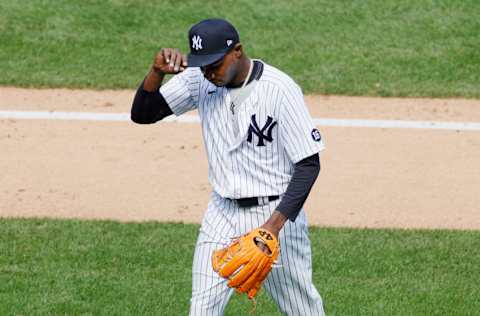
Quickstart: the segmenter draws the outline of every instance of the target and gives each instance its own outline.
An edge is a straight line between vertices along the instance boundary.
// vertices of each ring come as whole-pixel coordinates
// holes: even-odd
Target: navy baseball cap
[[[237,43],[239,42],[239,37],[238,33],[232,24],[225,20],[221,19],[206,19],[192,26],[189,31],[190,54],[188,54],[188,67],[199,67],[208,65],[214,63],[224,57],[227,52]]]

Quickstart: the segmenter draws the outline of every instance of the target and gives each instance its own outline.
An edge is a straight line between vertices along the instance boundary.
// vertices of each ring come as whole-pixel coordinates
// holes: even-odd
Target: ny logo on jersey
[[[258,139],[257,147],[258,146],[265,146],[264,141],[265,140],[269,142],[273,142],[272,133],[273,128],[277,123],[278,122],[274,122],[272,117],[268,116],[267,115],[267,120],[264,126],[260,129],[256,121],[256,114],[251,115],[251,123],[248,130],[248,135],[247,142],[252,142],[253,134],[257,135]],[[266,130],[266,134],[264,134],[265,132]]]
[[[200,51],[203,47],[202,46],[202,38],[200,36],[196,35],[192,37],[192,48],[193,48],[198,51],[199,49]]]

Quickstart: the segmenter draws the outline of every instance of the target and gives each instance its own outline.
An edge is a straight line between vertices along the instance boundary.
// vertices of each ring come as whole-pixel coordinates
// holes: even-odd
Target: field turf
[[[0,219],[0,315],[187,315],[191,285],[191,263],[198,226],[172,223],[121,223],[104,221],[50,220],[42,219]],[[480,310],[480,231],[382,230],[311,228],[310,235],[312,241],[314,281],[323,297],[327,315],[473,315]],[[248,315],[252,306],[246,298],[234,295],[228,306],[226,315]],[[263,289],[258,300],[256,315],[281,315]]]
[[[146,73],[155,52],[161,47],[177,47],[187,52],[187,31],[193,23],[208,17],[222,17],[231,20],[238,28],[246,50],[251,57],[260,58],[290,74],[307,93],[355,95],[452,97],[480,97],[480,1],[476,0],[401,0],[371,0],[339,1],[334,0],[224,1],[208,1],[84,0],[34,0],[16,1],[0,0],[0,84],[29,87],[114,88],[135,88]]]

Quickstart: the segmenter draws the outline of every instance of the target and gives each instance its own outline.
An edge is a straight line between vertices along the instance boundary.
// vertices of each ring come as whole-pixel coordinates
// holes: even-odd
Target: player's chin
[[[221,80],[211,80],[213,81],[209,81],[213,84],[218,87],[222,87],[226,85],[227,84],[223,81]]]

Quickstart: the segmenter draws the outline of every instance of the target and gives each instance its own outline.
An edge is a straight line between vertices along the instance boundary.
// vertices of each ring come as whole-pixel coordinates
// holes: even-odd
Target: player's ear
[[[243,55],[243,50],[242,45],[241,43],[237,43],[237,45],[236,43],[233,49],[233,51],[236,57],[239,58]]]

